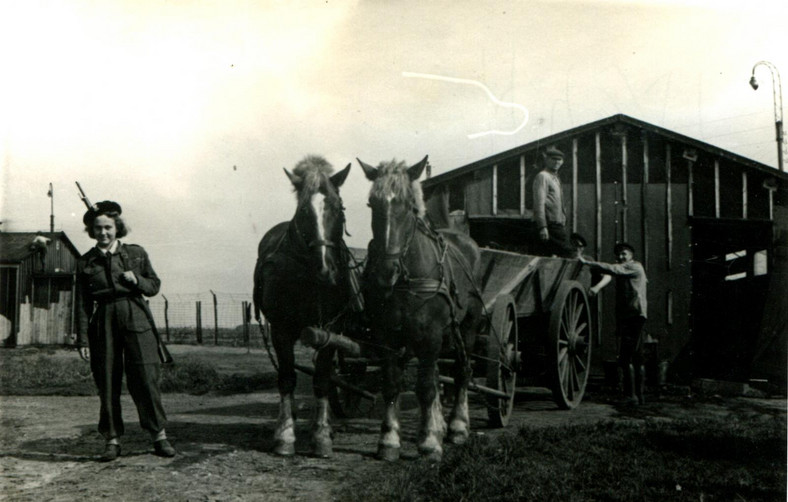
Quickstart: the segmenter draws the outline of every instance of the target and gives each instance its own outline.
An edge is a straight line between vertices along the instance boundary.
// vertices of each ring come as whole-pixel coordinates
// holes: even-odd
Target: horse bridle
[[[400,271],[399,276],[391,288],[402,291],[408,291],[414,293],[442,293],[448,290],[445,280],[443,265],[448,247],[441,237],[435,234],[421,218],[417,216],[414,205],[409,212],[413,222],[410,234],[404,246],[397,252],[391,253],[386,250],[377,257],[376,261],[396,261]],[[419,228],[429,237],[436,242],[438,249],[436,260],[436,266],[439,270],[440,279],[418,278],[411,277],[404,260]]]
[[[315,248],[321,247],[328,248],[337,248],[338,244],[332,240],[324,239],[314,239],[307,243],[303,236],[303,235],[298,228],[298,218],[294,217],[291,221],[290,229],[292,230],[297,237],[297,241],[300,245],[301,248],[306,249],[307,253]],[[344,232],[346,232],[345,225],[346,224],[344,212],[344,207],[340,196],[339,200],[341,224]]]

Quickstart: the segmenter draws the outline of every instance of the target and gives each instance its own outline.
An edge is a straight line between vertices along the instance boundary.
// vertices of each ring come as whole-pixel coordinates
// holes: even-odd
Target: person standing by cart
[[[171,457],[177,454],[167,439],[165,428],[166,419],[159,388],[160,366],[159,341],[151,313],[143,296],[153,296],[159,292],[160,281],[153,269],[145,250],[140,246],[122,243],[118,239],[126,236],[127,229],[121,216],[121,206],[115,202],[105,201],[92,205],[84,198],[89,208],[83,218],[87,234],[96,241],[96,246],[79,258],[77,265],[77,340],[80,356],[90,364],[101,402],[98,429],[107,442],[100,461],[115,460],[121,453],[120,438],[124,433],[120,401],[124,367],[129,392],[136,406],[141,427],[150,433],[156,456]]]
[[[619,340],[619,364],[623,371],[625,396],[630,404],[644,404],[645,369],[644,365],[642,331],[647,318],[647,279],[643,265],[634,259],[634,247],[624,242],[616,244],[614,251],[618,263],[612,264],[592,261],[581,255],[577,259],[590,266],[592,270],[596,270],[613,275],[616,279],[616,314],[617,322],[616,333]]]
[[[608,285],[613,280],[610,274],[603,273],[598,270],[591,270],[591,277],[590,286],[587,292],[588,296],[593,300],[596,299],[600,291]],[[592,259],[584,255],[584,253],[587,243],[584,237],[578,233],[573,233],[570,237],[570,241],[575,248],[577,258],[584,257],[588,261]]]
[[[534,219],[536,223],[538,232],[538,246],[542,254],[546,256],[554,255],[566,258],[574,257],[575,248],[570,244],[565,226],[566,220],[561,182],[558,173],[564,161],[564,153],[552,145],[542,152],[543,169],[536,174],[532,183]]]

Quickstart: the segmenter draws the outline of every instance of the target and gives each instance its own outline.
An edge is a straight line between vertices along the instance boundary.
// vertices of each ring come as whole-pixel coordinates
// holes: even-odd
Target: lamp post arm
[[[784,173],[783,156],[783,109],[782,90],[780,73],[775,65],[768,61],[758,61],[753,67],[751,72],[753,80],[750,82],[755,82],[755,71],[758,66],[764,66],[768,68],[772,78],[773,94],[774,114],[776,134],[776,138],[778,149],[778,169]],[[753,84],[753,88],[757,88],[757,84]]]

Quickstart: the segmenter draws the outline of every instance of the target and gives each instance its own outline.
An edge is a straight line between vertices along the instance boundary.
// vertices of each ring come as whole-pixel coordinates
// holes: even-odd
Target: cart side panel
[[[587,267],[583,267],[578,260],[535,256],[483,248],[481,253],[482,273],[482,296],[487,310],[491,311],[495,298],[502,294],[511,294],[515,300],[518,317],[525,317],[548,312],[555,293],[562,282],[568,280],[577,280],[587,289],[590,285],[590,274]]]
[[[491,312],[496,297],[503,294],[515,294],[525,279],[536,270],[540,257],[484,248],[481,251],[481,260],[482,280],[481,284],[482,296],[487,311]]]

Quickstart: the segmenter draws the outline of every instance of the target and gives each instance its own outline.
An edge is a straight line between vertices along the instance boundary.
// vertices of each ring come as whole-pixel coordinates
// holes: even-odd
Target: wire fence
[[[262,347],[263,343],[257,323],[254,319],[253,306],[251,294],[228,293],[209,291],[195,294],[160,294],[150,299],[149,304],[156,325],[164,340],[171,343],[252,347]]]

